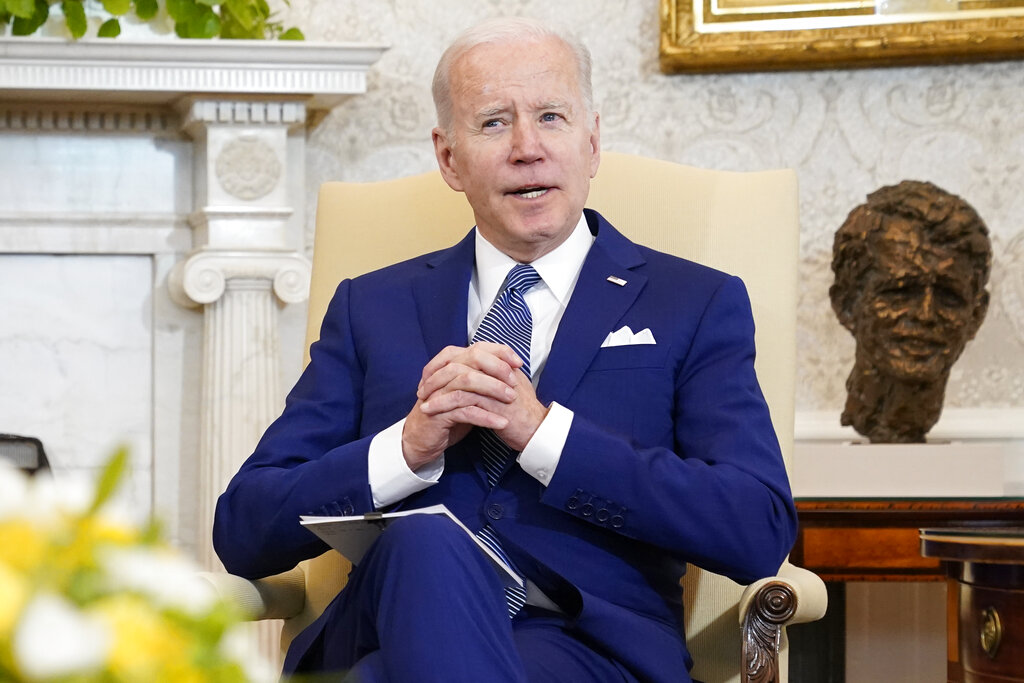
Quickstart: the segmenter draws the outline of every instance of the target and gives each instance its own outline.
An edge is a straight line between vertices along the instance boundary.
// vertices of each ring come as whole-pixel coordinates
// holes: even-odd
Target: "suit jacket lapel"
[[[440,350],[449,345],[465,346],[468,342],[467,335],[467,313],[468,289],[475,257],[475,231],[470,231],[466,237],[453,247],[436,253],[428,258],[426,271],[412,283],[420,325],[427,352],[428,358],[433,358]]]
[[[548,359],[540,379],[537,394],[543,403],[554,401],[565,404],[593,360],[606,336],[615,329],[618,322],[634,302],[645,285],[647,277],[631,270],[646,262],[636,246],[617,231],[602,217],[594,211],[586,210],[588,223],[598,228],[597,237],[587,256],[571,298],[557,330]],[[609,281],[609,275],[627,281],[624,286]]]
[[[467,325],[469,284],[475,261],[475,230],[471,230],[466,237],[453,247],[436,253],[427,259],[427,271],[413,281],[414,294],[420,326],[429,360],[448,345],[465,346],[469,343]],[[472,432],[460,442],[448,450],[450,454],[468,449],[473,452],[463,457],[455,454],[446,469],[459,467],[458,462],[470,463],[480,479],[486,483],[487,478],[479,452],[478,437]]]

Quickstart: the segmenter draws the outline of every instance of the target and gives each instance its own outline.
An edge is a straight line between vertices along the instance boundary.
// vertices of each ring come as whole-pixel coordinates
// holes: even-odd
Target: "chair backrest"
[[[707,170],[622,154],[605,153],[588,202],[633,241],[741,276],[748,287],[756,325],[757,371],[787,463],[792,450],[794,402],[798,224],[797,182],[793,170],[740,173]],[[316,340],[324,313],[338,281],[457,242],[473,224],[473,216],[464,196],[449,189],[436,171],[431,173],[379,183],[325,183],[319,193],[307,334],[308,344]],[[687,640],[697,662],[694,676],[709,683],[739,681],[740,637],[736,607],[741,588],[727,579],[691,568],[684,580]],[[315,585],[310,581],[310,602],[321,609],[341,586]],[[344,576],[347,568],[328,554],[313,571]]]

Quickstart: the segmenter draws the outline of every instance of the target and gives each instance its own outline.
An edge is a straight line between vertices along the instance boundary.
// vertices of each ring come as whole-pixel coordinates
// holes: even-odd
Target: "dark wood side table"
[[[1024,498],[986,498],[977,499],[798,499],[796,503],[800,525],[797,541],[791,554],[792,563],[815,572],[826,581],[942,581],[947,576],[938,558],[923,557],[920,552],[919,530],[923,528],[960,527],[986,529],[1024,526]]]
[[[957,610],[949,616],[955,620],[958,647],[950,651],[949,680],[968,683],[1024,682],[1024,527],[995,529],[946,527],[920,530],[922,556],[941,560],[953,582],[950,592],[951,602],[955,601]]]
[[[997,528],[1024,526],[1024,498],[933,499],[824,498],[796,500],[800,529],[790,557],[793,563],[815,572],[825,580],[829,593],[829,611],[821,621],[790,631],[790,680],[820,683],[842,683],[845,679],[845,581],[946,581],[947,576],[940,559],[921,556],[919,533],[920,528],[962,527]],[[951,661],[957,651],[957,634],[955,630],[946,635]],[[955,607],[951,604],[950,623],[955,624]]]

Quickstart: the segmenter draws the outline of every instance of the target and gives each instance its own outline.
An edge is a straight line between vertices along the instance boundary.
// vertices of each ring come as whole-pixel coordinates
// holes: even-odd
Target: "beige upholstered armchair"
[[[787,463],[793,445],[798,217],[796,176],[791,170],[737,173],[704,170],[626,155],[605,153],[588,202],[634,241],[742,276],[750,293],[756,327],[757,371]],[[338,281],[457,242],[475,221],[463,196],[450,190],[437,172],[392,181],[366,184],[327,183],[320,189],[307,334],[307,343],[318,338],[320,323]],[[688,645],[695,660],[694,677],[706,683],[787,681],[785,625],[817,620],[824,614],[827,600],[824,584],[816,575],[786,563],[777,575],[746,587],[692,566],[683,580]],[[282,575],[252,582],[222,574],[212,577],[221,590],[243,599],[256,618],[284,618],[283,646],[322,611],[345,583],[349,563],[332,551]]]

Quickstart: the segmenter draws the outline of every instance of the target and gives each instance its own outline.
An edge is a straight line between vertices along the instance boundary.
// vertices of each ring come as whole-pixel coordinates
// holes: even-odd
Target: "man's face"
[[[455,60],[450,77],[453,112],[453,131],[435,129],[433,135],[436,155],[443,175],[453,189],[466,193],[482,236],[517,261],[530,262],[555,248],[569,236],[578,221],[599,163],[599,135],[597,117],[586,111],[580,94],[576,65],[571,50],[555,38],[541,40],[478,45]]]
[[[856,310],[853,331],[861,353],[883,374],[909,381],[935,381],[945,376],[979,327],[985,312],[985,301],[974,291],[971,262],[967,255],[929,242],[920,229],[910,220],[894,217],[886,227],[883,236],[874,243],[876,268],[867,279]]]

